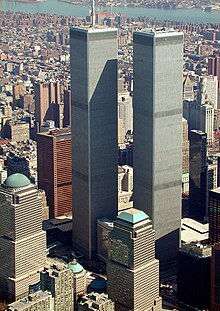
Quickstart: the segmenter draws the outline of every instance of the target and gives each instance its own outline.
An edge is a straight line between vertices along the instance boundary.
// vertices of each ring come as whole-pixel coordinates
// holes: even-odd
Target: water
[[[154,8],[129,8],[125,7],[123,8],[117,8],[117,12],[125,13],[127,16],[131,16],[135,17],[140,16],[147,16],[151,18],[155,18],[159,20],[172,20],[188,22],[220,23],[220,11],[210,12],[204,12],[200,9],[195,8],[191,9],[176,9],[166,10]],[[24,12],[29,13],[36,13],[38,12],[43,13],[58,14],[74,16],[84,16],[88,15],[89,11],[88,7],[78,5],[74,5],[56,0],[47,0],[43,2],[33,3],[24,3],[12,0],[0,0],[0,10],[8,11],[7,10]],[[109,6],[106,10],[110,10]]]

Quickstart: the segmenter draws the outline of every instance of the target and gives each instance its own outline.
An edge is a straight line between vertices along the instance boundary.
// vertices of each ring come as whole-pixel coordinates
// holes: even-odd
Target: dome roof
[[[30,185],[31,182],[30,181],[25,175],[18,173],[16,173],[11,175],[5,180],[4,185],[5,186],[9,188],[19,188],[24,187]]]
[[[83,268],[79,263],[75,262],[71,262],[68,264],[68,268],[74,272],[72,273],[79,273],[83,271]]]
[[[92,289],[99,290],[105,289],[107,287],[107,283],[105,279],[100,277],[97,278],[90,283],[90,286]]]

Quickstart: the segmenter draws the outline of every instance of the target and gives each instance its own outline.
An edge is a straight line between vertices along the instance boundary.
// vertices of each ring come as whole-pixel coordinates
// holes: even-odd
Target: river
[[[140,16],[146,16],[151,18],[155,18],[159,20],[172,20],[188,22],[220,23],[220,11],[210,12],[204,12],[200,9],[195,8],[191,9],[174,9],[168,10],[153,8],[146,8],[140,7],[138,8],[118,7],[117,12],[125,13],[127,16],[131,16],[135,17]],[[12,0],[0,0],[0,10],[6,11],[9,10],[19,12],[17,11],[28,13],[35,13],[39,12],[42,13],[59,14],[71,16],[84,16],[88,15],[89,9],[88,7],[78,5],[74,5],[64,2],[57,0],[47,0],[42,2],[32,3],[28,3],[20,2]],[[108,6],[107,10],[111,10]]]

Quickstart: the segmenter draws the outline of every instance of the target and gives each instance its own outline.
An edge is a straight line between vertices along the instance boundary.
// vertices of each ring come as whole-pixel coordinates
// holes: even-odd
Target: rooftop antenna
[[[92,11],[91,9],[92,21],[92,27],[96,26],[95,25],[95,0],[91,0],[91,7]]]

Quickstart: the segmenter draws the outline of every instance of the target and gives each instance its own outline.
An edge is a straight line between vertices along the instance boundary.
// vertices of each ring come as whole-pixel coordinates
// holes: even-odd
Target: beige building
[[[133,192],[133,168],[127,165],[123,165],[118,167],[118,209],[119,211],[130,208],[133,206],[132,196]]]
[[[11,121],[7,121],[4,128],[4,136],[12,140],[13,141],[20,141],[27,140],[30,138],[29,125],[28,123],[23,121],[14,123],[10,120]]]
[[[0,188],[0,257],[1,261],[0,268],[0,298],[6,297],[10,301],[14,301],[27,295],[29,291],[29,286],[40,282],[40,272],[44,267],[46,260],[46,234],[42,229],[42,203],[36,186],[32,184],[28,178],[21,174],[17,173],[9,176]]]
[[[100,293],[91,292],[93,293],[88,294],[82,298],[82,299],[78,305],[78,311],[93,311],[97,310],[104,311],[113,311],[115,310],[114,306],[114,302],[110,299],[109,299],[107,294],[103,293],[99,294]]]
[[[45,221],[43,220],[48,220],[49,218],[49,206],[47,204],[47,200],[46,195],[44,190],[40,189],[39,188],[38,194],[41,198],[42,202],[42,220]]]
[[[75,261],[73,261],[68,264],[68,268],[72,271],[73,275],[73,283],[74,301],[74,306],[77,301],[79,297],[80,296],[85,294],[86,290],[86,271],[80,264]]]
[[[52,297],[51,293],[46,291],[45,292],[41,291],[39,291],[30,295],[10,304],[7,309],[9,311],[38,311],[36,310],[43,311],[53,311],[54,309],[54,300]]]
[[[41,272],[41,290],[47,290],[51,292],[54,299],[54,311],[73,311],[74,307],[73,300],[73,272],[64,265],[58,264],[60,265],[54,264],[43,269],[45,270]]]
[[[107,291],[110,299],[112,299],[115,303],[115,311],[160,311],[162,308],[162,301],[159,295],[159,261],[155,257],[155,233],[148,215],[142,211],[132,208],[125,211],[121,212],[114,223],[113,231],[110,234],[111,244],[109,258],[107,265],[108,286]]]
[[[182,173],[189,173],[189,147],[188,130],[188,123],[186,119],[184,118],[182,118]]]

